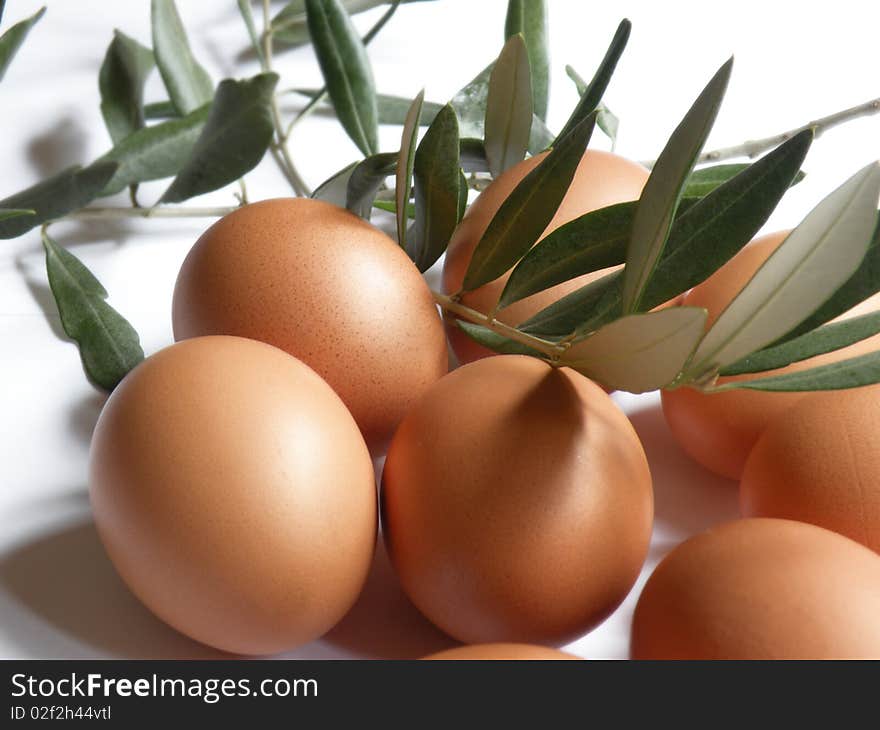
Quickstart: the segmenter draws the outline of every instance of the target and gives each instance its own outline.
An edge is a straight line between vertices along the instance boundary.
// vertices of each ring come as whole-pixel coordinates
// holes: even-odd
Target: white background
[[[117,578],[98,541],[89,517],[86,472],[89,437],[103,400],[83,377],[75,347],[64,340],[46,281],[38,234],[0,243],[0,657],[203,657],[217,654],[164,626],[136,602]],[[562,68],[570,62],[588,79],[622,16],[634,22],[632,39],[605,99],[622,120],[618,152],[635,159],[652,159],[709,76],[732,53],[737,54],[733,80],[709,146],[727,145],[797,126],[819,116],[880,96],[880,73],[876,38],[880,11],[870,3],[841,1],[811,5],[762,2],[583,2],[550,0],[553,59],[551,127],[558,130],[577,98]],[[0,199],[70,164],[87,162],[106,151],[109,143],[98,108],[97,71],[115,26],[149,45],[148,0],[56,0],[31,35],[0,86]],[[443,101],[485,66],[500,49],[506,3],[501,0],[445,0],[404,6],[370,49],[379,90],[411,97],[424,85],[429,99]],[[170,306],[173,284],[182,257],[208,221],[154,221],[56,225],[57,238],[83,259],[110,291],[110,302],[134,324],[148,353],[171,343]],[[619,397],[644,441],[656,486],[655,540],[641,580],[614,617],[570,648],[589,658],[626,658],[631,612],[643,582],[659,558],[684,537],[737,514],[735,484],[714,477],[688,460],[669,436],[655,396]],[[402,597],[382,552],[359,606],[326,638],[288,654],[292,657],[412,657],[446,646],[449,641],[426,623]],[[863,165],[880,156],[880,117],[857,121],[818,140],[806,163],[808,178],[788,195],[767,230],[793,226],[826,193]],[[197,54],[216,78],[255,73],[254,61],[238,58],[247,41],[233,0],[178,0]],[[358,155],[335,123],[314,117],[298,127],[291,149],[308,182],[314,186]],[[309,48],[278,55],[282,87],[319,85],[319,74]],[[252,200],[286,194],[283,181],[269,160],[247,177]],[[8,0],[3,27],[37,10],[40,3],[30,0]],[[201,199],[197,204],[233,204],[232,188]],[[385,128],[382,137],[385,150],[399,147],[399,128]],[[156,200],[162,184],[143,186],[143,201]],[[162,99],[157,73],[149,85],[149,101]],[[358,16],[358,27],[369,27],[381,10]]]

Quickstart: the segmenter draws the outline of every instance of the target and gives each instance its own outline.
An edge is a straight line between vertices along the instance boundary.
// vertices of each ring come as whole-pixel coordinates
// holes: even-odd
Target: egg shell
[[[354,421],[332,389],[307,366],[274,347],[252,340],[221,336],[190,339],[160,351],[132,370],[112,393],[97,422],[90,454],[90,491],[96,525],[111,560],[128,586],[158,617],[198,641],[238,654],[268,654],[291,648],[324,634],[344,615],[356,599],[370,567],[377,533],[377,500],[371,458]]]
[[[611,613],[632,587],[646,556],[654,511],[651,479],[643,449],[629,421],[603,390],[576,372],[524,356],[496,356],[466,365],[440,380],[406,417],[393,439],[384,467],[382,497],[384,538],[403,589],[430,621],[452,636],[466,643],[517,642],[559,645],[588,631]]]
[[[633,659],[880,659],[880,557],[862,545],[823,528],[793,521],[774,519],[749,519],[729,522],[684,542],[663,559],[648,581],[638,601],[633,620],[631,652]]]
[[[579,164],[570,186],[557,211],[540,238],[545,236],[560,226],[588,212],[622,202],[638,199],[649,174],[643,166],[612,153],[588,149]],[[510,167],[495,179],[475,200],[453,235],[446,254],[443,272],[443,289],[448,294],[457,293],[461,288],[467,268],[477,244],[500,207],[521,180],[543,160],[547,153],[542,153]],[[613,271],[613,267],[588,274],[527,297],[498,312],[497,320],[513,326],[522,322],[567,294]],[[460,363],[466,363],[495,353],[475,342],[456,325],[454,319],[447,319],[447,332],[450,343]],[[495,280],[462,295],[461,303],[482,313],[493,309],[509,277],[509,272]]]
[[[880,552],[880,384],[855,389],[811,394],[779,418],[764,432],[747,461],[740,486],[740,503],[743,515],[787,518],[812,523],[838,532]]]
[[[580,658],[571,654],[547,647],[524,644],[504,643],[468,645],[445,650],[422,658],[426,660],[554,660],[579,660]]]
[[[802,392],[765,392],[744,390],[707,394],[691,388],[684,387],[662,392],[663,412],[671,431],[682,448],[696,461],[715,473],[733,479],[740,479],[747,458],[765,429],[776,419],[804,397]],[[704,282],[693,289],[684,299],[683,305],[707,308],[708,314],[707,330],[767,258],[784,240],[789,231],[781,231],[756,239]],[[801,371],[880,349],[880,334],[835,352],[828,353],[767,372],[719,378],[719,383],[748,380],[774,375]],[[880,297],[876,296],[840,316],[839,320],[873,311],[880,305]]]
[[[382,453],[399,421],[421,394],[448,370],[447,346],[441,320],[426,282],[400,247],[385,234],[348,211],[318,200],[283,198],[246,205],[216,222],[199,238],[183,264],[174,290],[173,311],[174,336],[178,340],[201,335],[225,334],[243,336],[273,344],[307,363],[335,389],[356,419],[373,454]]]

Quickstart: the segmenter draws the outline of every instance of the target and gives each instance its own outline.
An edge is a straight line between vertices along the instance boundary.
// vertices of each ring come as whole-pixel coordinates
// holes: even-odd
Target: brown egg
[[[219,336],[191,339],[160,351],[135,368],[112,393],[99,418],[91,446],[90,483],[95,522],[111,559],[128,586],[156,615],[191,638],[228,651],[246,654],[271,654],[309,641],[327,632],[354,603],[370,568],[377,531],[377,503],[372,462],[357,426],[334,391],[309,367],[274,347],[247,339]]]
[[[631,589],[645,558],[652,526],[653,500],[650,474],[642,447],[629,421],[604,391],[578,373],[524,356],[498,356],[471,363],[442,378],[405,418],[392,441],[384,468],[382,498],[384,535],[394,567],[409,598],[436,626],[465,643],[512,642],[559,644],[585,633],[609,615]]]
[[[579,165],[570,187],[542,238],[560,226],[590,211],[621,202],[638,199],[649,174],[643,166],[611,153],[588,149]],[[516,186],[546,155],[540,154],[523,161],[505,171],[475,200],[457,229],[447,250],[443,272],[443,289],[448,295],[459,291],[474,250],[493,217]],[[567,294],[608,273],[614,269],[605,269],[572,280],[526,298],[499,312],[498,320],[511,325],[519,324]],[[493,354],[466,335],[452,320],[447,320],[447,332],[450,343],[460,362],[465,363]],[[462,303],[484,313],[489,312],[495,305],[509,277],[509,273],[462,296]]]
[[[631,653],[633,659],[880,659],[880,557],[859,544],[823,528],[787,520],[753,519],[729,522],[682,543],[663,560],[648,581],[637,604],[633,620]]]
[[[880,552],[880,384],[856,389],[811,394],[772,423],[759,440],[746,463],[740,487],[740,503],[744,515],[787,518],[812,523],[838,532]]]
[[[201,236],[183,263],[174,292],[173,317],[175,339],[214,334],[240,335],[275,345],[304,361],[333,387],[352,412],[373,454],[381,453],[404,414],[423,392],[447,371],[448,355],[442,324],[430,292],[421,275],[399,246],[382,232],[347,211],[320,201],[300,198],[268,200],[243,207],[219,220]]]
[[[663,411],[671,431],[685,452],[698,462],[715,473],[733,479],[739,479],[748,455],[767,426],[802,398],[805,393],[764,392],[744,390],[705,395],[691,387],[662,392]],[[789,231],[782,231],[756,239],[708,279],[693,289],[684,299],[683,305],[705,307],[708,311],[707,328],[711,325],[767,258],[783,241]],[[880,349],[880,334],[839,351],[819,356],[772,371],[718,379],[719,383],[754,379],[771,375],[804,370]],[[880,297],[875,297],[845,313],[839,319],[866,313],[880,307]]]
[[[577,656],[551,648],[525,644],[497,643],[495,644],[467,645],[446,650],[422,657],[427,660],[579,660]]]

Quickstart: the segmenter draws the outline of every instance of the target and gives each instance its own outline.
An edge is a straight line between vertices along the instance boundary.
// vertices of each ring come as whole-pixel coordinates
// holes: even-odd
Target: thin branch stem
[[[151,208],[117,207],[87,207],[66,215],[64,220],[103,220],[133,218],[191,218],[220,217],[235,211],[238,207],[155,207]]]
[[[567,348],[556,343],[530,335],[503,323],[483,313],[462,304],[454,298],[436,291],[432,290],[435,302],[443,309],[469,322],[483,326],[498,334],[538,351],[555,361]]]
[[[311,191],[299,173],[291,157],[287,143],[288,138],[283,129],[283,125],[276,97],[273,95],[270,103],[271,113],[275,130],[276,141],[272,146],[274,157],[297,195],[302,196],[309,196]],[[269,72],[272,68],[273,34],[270,15],[270,0],[262,0],[264,26],[263,41],[265,64],[265,69]]]
[[[805,129],[812,129],[816,138],[820,136],[825,132],[835,127],[858,118],[874,115],[880,113],[880,98],[876,98],[869,101],[812,121],[794,129],[767,137],[755,140],[750,140],[738,145],[716,149],[702,153],[698,159],[698,164],[710,162],[716,162],[743,157],[752,159],[780,145]],[[653,166],[654,161],[643,163],[649,168]]]

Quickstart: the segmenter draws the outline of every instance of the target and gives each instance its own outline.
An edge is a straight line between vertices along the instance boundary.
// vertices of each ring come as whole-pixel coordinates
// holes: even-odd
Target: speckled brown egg
[[[383,474],[382,502],[384,535],[392,562],[408,597],[439,628],[465,643],[517,642],[559,645],[586,632],[608,616],[631,589],[645,558],[651,532],[653,500],[650,475],[643,449],[629,421],[602,389],[574,371],[523,356],[498,356],[475,361],[442,378],[405,418],[392,440]]]
[[[551,648],[533,645],[508,643],[497,643],[495,644],[467,645],[446,650],[424,657],[425,660],[452,660],[456,661],[469,660],[579,660],[577,656]]]
[[[746,464],[740,486],[740,503],[744,515],[787,518],[812,523],[836,531],[880,552],[880,384],[856,389],[810,394],[768,427],[753,450]]]
[[[177,340],[203,335],[222,334],[243,336],[273,344],[307,363],[335,389],[356,419],[373,454],[382,452],[400,419],[425,390],[448,370],[448,355],[442,324],[428,287],[406,254],[385,234],[348,211],[317,200],[288,198],[263,201],[241,208],[219,220],[202,235],[185,260],[178,277],[173,300],[174,335]]]
[[[836,533],[812,525],[780,519],[748,519],[727,523],[686,541],[664,558],[647,583],[639,599],[633,619],[631,652],[633,659],[880,659],[880,557],[863,546]]]
[[[90,461],[90,488],[95,521],[110,558],[127,585],[158,617],[194,639],[227,651],[248,654],[271,654],[309,641],[328,631],[352,606],[367,576],[375,546],[377,526],[377,502],[371,458],[357,426],[337,395],[316,373],[295,358],[267,344],[235,337],[216,336],[186,340],[156,353],[128,374],[107,401],[94,432]]]
[[[556,213],[544,232],[542,238],[560,226],[588,212],[617,203],[638,199],[649,174],[643,166],[614,154],[597,150],[587,150],[580,163],[571,184]],[[546,154],[539,154],[510,167],[479,195],[458,227],[447,250],[443,272],[443,288],[448,295],[459,291],[476,245],[499,208],[522,179],[541,162]],[[567,294],[608,273],[614,269],[604,269],[556,286],[523,299],[498,313],[498,320],[512,326],[522,322]],[[452,320],[448,320],[447,331],[450,343],[459,361],[465,363],[494,354],[468,337]],[[489,312],[495,305],[509,277],[509,273],[462,296],[462,303],[481,312]]]
[[[804,397],[804,393],[766,392],[744,390],[710,394],[704,394],[692,388],[681,388],[662,392],[663,411],[671,431],[683,449],[695,460],[715,473],[733,479],[739,479],[748,455],[767,426]],[[693,289],[684,299],[684,305],[703,307],[708,310],[707,328],[711,325],[767,258],[784,240],[789,231],[781,231],[756,239],[704,282]],[[720,383],[737,380],[746,380],[808,369],[880,349],[880,334],[838,351],[822,355],[772,371],[718,379]],[[880,297],[874,297],[838,318],[843,319],[873,311],[880,305]]]

